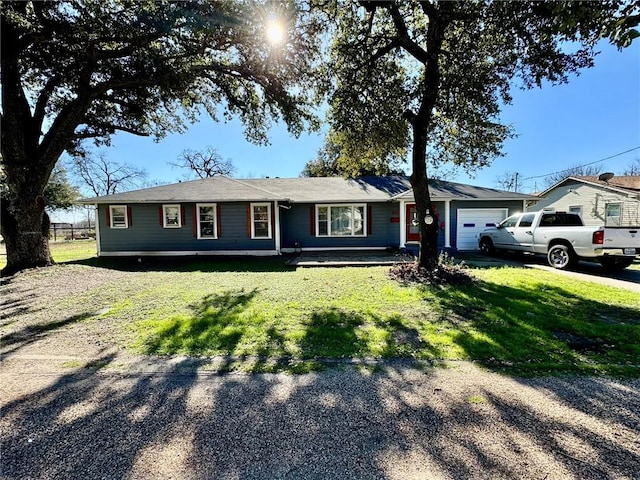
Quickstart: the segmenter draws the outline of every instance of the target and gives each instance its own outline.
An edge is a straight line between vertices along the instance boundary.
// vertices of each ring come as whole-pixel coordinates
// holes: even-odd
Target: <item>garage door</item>
[[[486,228],[505,219],[508,211],[507,209],[459,209],[457,213],[457,233],[456,246],[458,250],[478,250],[478,234]]]

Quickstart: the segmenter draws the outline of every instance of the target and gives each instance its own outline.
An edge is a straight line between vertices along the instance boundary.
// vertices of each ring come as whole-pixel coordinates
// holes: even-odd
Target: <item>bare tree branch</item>
[[[122,164],[108,160],[104,153],[100,153],[96,156],[78,157],[74,158],[71,170],[77,176],[89,187],[96,196],[109,195],[132,188],[138,188],[141,181],[148,175],[145,170],[126,164]]]
[[[225,161],[213,146],[207,146],[203,151],[195,151],[186,149],[180,155],[177,162],[169,162],[170,165],[188,170],[199,178],[207,178],[215,176],[232,176],[235,171],[235,167],[230,159]]]

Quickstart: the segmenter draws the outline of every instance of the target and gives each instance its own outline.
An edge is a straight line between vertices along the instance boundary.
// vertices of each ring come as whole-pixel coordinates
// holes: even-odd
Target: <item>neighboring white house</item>
[[[586,225],[625,226],[640,226],[640,176],[614,176],[610,174],[603,174],[599,176],[576,176],[567,178],[539,194],[540,200],[535,204],[529,207],[527,211],[537,211],[547,207],[554,208],[558,211],[578,212]]]

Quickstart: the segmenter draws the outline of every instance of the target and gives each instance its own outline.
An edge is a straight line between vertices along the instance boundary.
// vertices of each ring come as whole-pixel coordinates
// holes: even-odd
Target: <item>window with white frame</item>
[[[606,203],[605,206],[605,226],[620,226],[622,217],[622,203]]]
[[[272,238],[271,223],[271,203],[253,203],[251,206],[251,238],[261,239],[262,238]]]
[[[574,205],[569,207],[569,212],[572,213],[578,214],[581,218],[583,215],[583,206],[581,205]]]
[[[197,239],[216,239],[217,235],[216,204],[197,204]]]
[[[109,205],[110,228],[128,228],[127,205]]]
[[[365,236],[366,229],[365,222],[365,204],[354,204],[352,205],[317,205],[316,212],[317,232],[316,236]]]
[[[163,228],[180,228],[182,225],[181,213],[181,209],[180,205],[163,205]]]

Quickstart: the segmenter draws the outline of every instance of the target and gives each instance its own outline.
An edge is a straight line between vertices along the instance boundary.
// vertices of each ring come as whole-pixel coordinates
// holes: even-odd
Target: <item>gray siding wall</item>
[[[311,222],[312,222],[311,208],[316,206],[312,204],[293,204],[291,209],[280,209],[282,231],[281,248],[294,248],[296,241],[300,248],[339,248],[362,247],[387,247],[392,246],[397,247],[399,243],[399,223],[391,223],[391,218],[398,217],[398,203],[370,203],[372,220],[371,233],[363,237],[318,237],[312,234]]]
[[[457,250],[457,235],[458,213],[458,209],[461,209],[504,208],[508,209],[507,217],[516,213],[523,212],[523,202],[515,200],[513,201],[460,201],[452,200],[450,205],[451,221],[451,246],[454,251]],[[439,211],[444,212],[444,206],[440,207],[438,204]]]
[[[193,226],[195,203],[183,203],[184,211],[183,226],[178,229],[163,228],[159,212],[162,204],[130,204],[132,225],[125,229],[112,229],[107,223],[107,213],[108,205],[99,205],[98,213],[101,248],[102,253],[127,251],[136,252],[171,251],[183,252],[196,251],[214,251],[270,250],[275,249],[275,239],[251,239],[247,231],[247,203],[239,202],[237,203],[219,203],[220,216],[219,234],[217,239],[196,239]],[[272,237],[276,237],[274,231]]]

